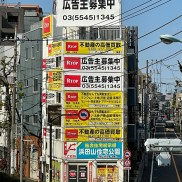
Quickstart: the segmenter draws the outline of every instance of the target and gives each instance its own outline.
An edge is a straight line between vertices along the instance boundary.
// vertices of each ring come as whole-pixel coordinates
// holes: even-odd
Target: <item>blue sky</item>
[[[147,35],[139,40],[139,57],[139,68],[144,68],[146,65],[146,60],[149,60],[149,64],[153,62],[161,60],[169,56],[182,49],[182,44],[176,43],[168,45],[161,43],[153,47],[147,49],[143,51],[140,51],[160,41],[159,36],[162,34],[175,34],[180,31],[182,31],[182,17],[178,18],[182,13],[182,0],[122,0],[122,8],[123,26],[138,26],[139,37]],[[165,60],[161,63],[149,67],[149,71],[152,75],[153,81],[166,83],[166,85],[163,85],[162,90],[164,92],[174,91],[173,85],[175,84],[175,80],[181,80],[181,74],[177,62],[178,59],[182,64],[181,58],[182,54],[178,54],[167,60]],[[5,2],[11,3],[15,3],[20,2],[23,4],[38,4],[42,7],[44,12],[51,12],[52,8],[52,4],[53,0],[5,0]],[[182,39],[182,32],[175,36],[180,39]],[[169,22],[175,19],[176,17],[177,19],[171,23],[165,26],[164,25]],[[150,34],[147,34],[156,29],[159,29]],[[130,10],[133,8],[135,9],[126,13],[126,11]],[[146,71],[145,69],[142,69],[142,73]],[[135,15],[141,13],[141,15]],[[131,16],[135,16],[132,19]],[[162,26],[164,26],[162,28],[158,28]],[[143,8],[140,12],[139,10]],[[144,13],[141,12],[147,11]]]

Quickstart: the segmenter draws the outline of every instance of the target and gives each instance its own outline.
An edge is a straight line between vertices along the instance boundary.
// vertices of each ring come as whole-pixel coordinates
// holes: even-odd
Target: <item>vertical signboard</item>
[[[42,28],[43,26],[42,31],[42,37],[44,38],[52,36],[52,15],[46,17],[44,17],[42,23]]]
[[[68,180],[68,164],[69,163],[65,162],[63,164],[63,182],[67,182]]]
[[[51,91],[55,90],[59,91],[62,90],[62,70],[60,69],[52,69],[54,70],[49,70],[48,73],[48,90],[53,90]]]
[[[88,162],[88,166],[89,170],[88,168],[89,176],[88,174],[89,180],[89,182],[92,182],[92,177],[93,179],[92,175],[92,171],[93,171],[92,167],[93,169],[92,164],[93,166],[92,161],[90,161]]]
[[[87,182],[87,169],[86,165],[79,165],[78,168],[78,173],[79,171],[78,177],[78,181],[83,182]]]

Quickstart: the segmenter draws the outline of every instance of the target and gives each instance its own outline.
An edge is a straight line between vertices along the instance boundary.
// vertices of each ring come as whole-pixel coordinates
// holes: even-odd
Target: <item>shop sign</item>
[[[122,142],[64,142],[64,158],[71,159],[111,159],[121,159],[122,157]]]
[[[120,24],[120,16],[117,16],[121,14],[120,10],[121,8],[120,7],[121,5],[119,0],[110,0],[104,1],[96,0],[92,1],[88,0],[80,1],[82,0],[74,1],[60,0],[62,1],[57,1],[57,18],[58,16],[57,26],[62,26],[66,27],[79,26],[104,26],[115,23],[114,24],[115,26],[119,26]]]
[[[122,117],[123,115],[122,110],[121,108],[117,109],[111,108],[113,109],[107,109],[109,108],[104,109],[96,108],[89,108],[88,110],[90,114],[89,115],[88,119],[84,120],[81,120],[79,117],[79,110],[65,110],[64,125],[64,126],[68,127],[81,126],[106,126],[104,127],[111,126],[115,127],[117,126],[121,126],[122,124]]]
[[[77,182],[77,174],[78,176],[77,171],[77,165],[69,165],[68,176],[68,182]]]
[[[47,91],[47,104],[51,104],[49,105],[53,104],[56,104],[56,92],[54,91]]]
[[[42,31],[42,37],[45,38],[51,36],[52,36],[52,16],[50,15],[51,16],[44,17],[42,23],[42,28],[43,26]]]
[[[65,57],[64,55],[64,63],[62,67],[65,69],[63,70],[76,70],[84,72],[106,72],[114,72],[114,73],[123,71],[122,69],[123,61],[124,63],[122,56],[120,55],[79,55],[73,55],[75,56],[70,55],[66,55]]]
[[[68,177],[67,172],[68,174],[68,164],[69,163],[65,162],[63,164],[63,182],[67,182]]]
[[[68,73],[67,76],[64,72],[64,90],[103,90],[121,91],[122,89],[122,74],[120,73],[93,73]]]
[[[77,159],[120,159],[122,156],[122,143],[120,142],[82,142],[78,144],[77,149]]]
[[[124,42],[122,41],[65,41],[64,44],[64,54],[79,54],[83,55],[87,54],[89,58],[89,54],[119,54],[119,55],[123,54],[124,46]]]
[[[42,59],[42,69],[45,69],[46,67],[46,59]]]
[[[56,68],[56,63],[55,58],[50,58],[46,59],[46,68],[47,70],[51,69]]]
[[[93,165],[91,160],[90,162],[89,160],[88,165],[89,170],[88,168],[89,173],[88,178],[89,176],[89,182],[92,182],[92,175],[93,171],[92,166]]]
[[[58,91],[62,90],[62,70],[60,69],[56,69],[48,71],[48,90],[53,90]]]
[[[83,182],[87,182],[87,167],[83,165],[79,165],[78,168],[79,173],[78,176],[78,181]]]
[[[42,103],[46,103],[47,98],[45,97],[47,97],[46,94],[47,93],[42,93]]]
[[[54,42],[48,45],[48,54],[49,58],[51,56],[59,55],[62,54],[62,48],[63,44],[62,41],[57,41],[59,42]]]
[[[65,91],[64,96],[65,104],[64,102],[64,107],[69,109],[70,108],[74,109],[87,108],[98,108],[102,109],[113,108],[122,108],[122,92],[107,92],[101,91],[103,92],[85,91]]]
[[[101,128],[96,127],[98,128],[66,128],[64,131],[65,135],[64,136],[64,141],[78,142],[85,141],[121,141],[122,139],[122,128],[120,127],[114,128],[108,127]]]

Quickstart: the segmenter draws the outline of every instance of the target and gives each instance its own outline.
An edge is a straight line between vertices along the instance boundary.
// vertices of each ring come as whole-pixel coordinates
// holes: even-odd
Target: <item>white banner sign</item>
[[[76,70],[84,72],[115,72],[113,73],[120,72],[120,73],[123,71],[122,66],[124,61],[123,56],[119,55],[97,55],[93,56],[89,55],[70,55],[64,57],[64,61],[62,66],[64,70]]]
[[[121,5],[118,0],[67,0],[57,0],[57,17],[58,21],[57,22],[57,26],[66,26],[64,27],[71,26],[106,26],[113,25],[117,26],[121,24],[120,21],[120,13]]]
[[[56,92],[54,91],[48,91],[47,94],[47,104],[52,105],[52,104],[56,104]]]
[[[68,73],[64,73],[64,90],[103,90],[122,91],[122,73],[82,73],[72,73],[66,72]]]

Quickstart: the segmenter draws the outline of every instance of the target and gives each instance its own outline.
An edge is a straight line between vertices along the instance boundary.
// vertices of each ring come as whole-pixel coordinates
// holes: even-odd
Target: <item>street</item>
[[[167,180],[167,182],[181,182],[182,180],[182,162],[181,164],[182,158],[182,153],[177,153],[175,152],[171,153],[171,165],[169,166],[158,166],[158,164],[155,158],[158,154],[153,152],[149,152],[148,155],[148,165],[149,166],[145,167],[142,179],[142,182],[150,181],[151,182],[162,182]],[[156,126],[155,129],[154,137],[157,138],[178,138],[179,136],[177,133],[173,132],[165,132],[164,130],[164,126]]]

